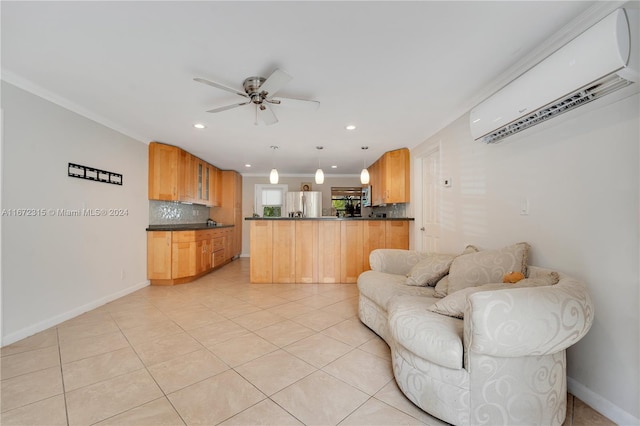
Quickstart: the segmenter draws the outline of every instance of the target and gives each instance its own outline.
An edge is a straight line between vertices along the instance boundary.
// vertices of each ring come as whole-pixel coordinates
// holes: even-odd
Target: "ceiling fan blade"
[[[252,101],[248,101],[242,103],[229,105],[221,107],[206,111],[206,112],[211,113],[215,113],[225,111],[231,109],[249,104]]]
[[[277,103],[283,106],[289,107],[303,108],[316,110],[320,106],[320,102],[313,100],[302,99],[283,97],[277,97],[279,98],[270,99],[266,101],[273,103]]]
[[[202,83],[223,90],[233,93],[234,93],[243,97],[248,97],[248,95],[247,94],[236,89],[231,88],[215,82],[200,78],[194,78],[194,81]]]
[[[292,79],[292,77],[280,69],[276,69],[266,80],[259,88],[260,93],[266,92],[266,97],[271,97]]]
[[[271,107],[267,104],[262,104],[265,105],[265,109],[260,111],[262,111],[262,112],[261,116],[262,120],[267,126],[272,125],[278,123],[278,120],[273,111]]]

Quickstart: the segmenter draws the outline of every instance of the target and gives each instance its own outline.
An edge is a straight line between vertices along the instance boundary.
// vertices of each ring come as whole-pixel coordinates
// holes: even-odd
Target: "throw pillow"
[[[439,280],[435,286],[435,292],[434,296],[440,298],[446,297],[447,296],[449,280],[448,281],[448,276],[445,276]],[[479,250],[478,248],[472,245],[467,245],[464,251],[458,256],[462,256],[464,255],[478,252]]]
[[[452,263],[449,274],[449,279],[448,294],[461,290],[468,287],[473,287],[489,283],[497,283],[502,281],[502,277],[509,271],[522,272],[526,277],[527,273],[526,266],[529,244],[525,242],[523,242],[497,250],[488,250],[457,257]]]
[[[422,260],[412,267],[410,271],[407,275],[406,284],[412,286],[433,286],[444,276],[449,272],[449,268],[456,255],[447,254],[429,253],[426,258]]]
[[[466,305],[467,297],[474,293],[484,291],[531,287],[556,285],[560,278],[557,272],[551,272],[541,277],[522,280],[515,284],[501,283],[490,283],[475,287],[469,287],[455,292],[448,295],[427,309],[430,311],[457,318],[463,318]]]
[[[434,296],[438,298],[443,298],[447,296],[448,291],[449,279],[448,275],[446,275],[440,280],[438,282],[434,288],[435,292]]]

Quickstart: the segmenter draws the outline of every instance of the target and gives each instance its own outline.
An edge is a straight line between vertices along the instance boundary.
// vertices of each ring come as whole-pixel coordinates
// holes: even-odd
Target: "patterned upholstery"
[[[361,321],[386,340],[391,349],[394,375],[401,390],[415,404],[436,417],[455,425],[518,425],[531,424],[562,425],[566,412],[566,360],[565,349],[580,340],[590,328],[594,314],[592,300],[584,284],[561,273],[559,283],[552,286],[507,289],[474,293],[468,296],[463,320],[428,311],[428,307],[440,299],[434,298],[430,288],[403,285],[405,275],[420,258],[419,253],[399,250],[375,250],[371,255],[371,263],[376,269],[363,273],[358,280]],[[532,266],[528,268],[530,278],[547,274],[549,270]]]

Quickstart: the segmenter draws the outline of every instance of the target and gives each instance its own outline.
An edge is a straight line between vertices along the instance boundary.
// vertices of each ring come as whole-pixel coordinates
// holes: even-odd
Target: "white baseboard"
[[[627,412],[601,396],[595,393],[570,377],[567,377],[567,387],[568,391],[594,409],[620,426],[625,426],[640,425],[640,419]]]
[[[2,337],[1,346],[5,346],[40,332],[86,312],[101,306],[107,303],[150,285],[150,281],[146,280],[127,288],[76,308],[32,325]]]

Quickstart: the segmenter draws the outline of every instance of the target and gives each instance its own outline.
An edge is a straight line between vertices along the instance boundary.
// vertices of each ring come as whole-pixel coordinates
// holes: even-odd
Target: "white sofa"
[[[590,328],[594,314],[592,301],[584,284],[563,274],[556,274],[557,285],[519,287],[470,293],[462,299],[464,319],[430,311],[448,299],[436,298],[436,288],[429,286],[406,285],[407,276],[417,264],[431,254],[405,250],[382,249],[373,251],[369,257],[372,270],[362,273],[358,279],[360,320],[385,340],[391,348],[394,376],[401,390],[415,404],[432,415],[454,425],[562,425],[566,414],[566,360],[565,349],[580,340]],[[528,266],[524,263],[523,270],[530,282],[550,275],[550,270]],[[438,282],[438,288],[448,280],[446,276]],[[453,275],[455,262],[450,268]]]

